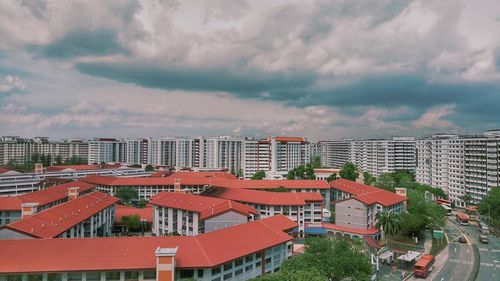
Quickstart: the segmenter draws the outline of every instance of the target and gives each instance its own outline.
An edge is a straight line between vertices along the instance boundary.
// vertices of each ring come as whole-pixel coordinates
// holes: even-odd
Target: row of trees
[[[41,163],[45,167],[56,165],[54,166],[63,165],[76,165],[87,164],[87,159],[77,156],[73,156],[68,159],[64,161],[60,155],[42,154],[36,153],[32,155],[30,160],[22,164],[15,164],[13,160],[8,163],[2,167],[4,168],[21,172],[28,172],[33,171],[36,163]]]
[[[336,238],[332,240],[324,237],[319,238],[308,238],[305,243],[306,245],[304,254],[293,257],[283,263],[280,272],[264,275],[253,280],[260,281],[301,281],[305,280],[314,281],[320,281],[329,280],[333,281],[348,280],[369,280],[372,273],[372,267],[368,258],[362,251],[363,247],[359,241],[351,241],[341,238]]]
[[[488,193],[481,201],[478,207],[478,211],[480,212],[482,218],[487,222],[494,227],[498,229],[500,228],[500,187],[496,187],[491,189]]]

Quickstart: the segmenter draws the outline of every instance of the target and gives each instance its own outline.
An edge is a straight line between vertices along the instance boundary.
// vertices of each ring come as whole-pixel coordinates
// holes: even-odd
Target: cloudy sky
[[[439,132],[475,133],[500,127],[500,0],[458,0],[296,1],[236,1],[232,0],[192,1],[110,1],[66,1],[0,0],[0,135],[45,136],[56,138],[108,136],[120,137],[157,136],[235,135],[239,136],[302,135],[314,140],[348,137],[386,137],[392,135],[426,135]]]

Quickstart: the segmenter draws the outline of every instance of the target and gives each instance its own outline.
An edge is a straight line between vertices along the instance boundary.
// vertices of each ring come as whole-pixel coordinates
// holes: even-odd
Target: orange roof
[[[0,166],[0,174],[7,173],[7,172],[11,172],[20,173],[13,170],[2,168]]]
[[[305,140],[305,138],[301,137],[291,137],[281,136],[277,136],[276,139],[276,141],[285,142],[304,142]],[[270,137],[267,139],[270,140]]]
[[[204,220],[217,215],[231,211],[237,212],[247,216],[251,214],[257,214],[255,208],[236,202],[225,199],[216,198],[182,193],[162,192],[151,198],[150,203],[154,205],[178,209],[199,213],[200,215],[199,219]]]
[[[195,236],[141,237],[85,238],[69,239],[34,239],[0,240],[0,272],[7,273],[52,272],[154,269],[156,265],[155,251],[158,247],[165,248],[178,248],[176,256],[176,268],[210,268],[292,240],[293,238],[285,233],[286,229],[295,227],[298,225],[282,215],[268,218],[223,229]],[[31,262],[25,262],[28,256]]]
[[[21,210],[21,203],[39,203],[39,207],[59,200],[63,199],[67,197],[68,189],[71,187],[80,187],[79,192],[84,192],[94,188],[96,185],[85,182],[79,181],[73,181],[71,182],[51,187],[37,191],[25,194],[14,196],[0,197],[0,210]]]
[[[115,208],[115,224],[121,224],[121,220],[123,216],[139,215],[141,219],[145,219],[148,223],[152,223],[153,221],[153,210],[151,206],[143,208],[136,208],[132,206],[118,205]]]
[[[327,181],[321,180],[220,180],[211,182],[211,186],[215,186],[232,188],[253,189],[275,189],[279,188],[294,189],[330,189],[330,186]]]
[[[320,193],[312,192],[273,192],[244,189],[224,188],[213,188],[206,191],[204,194],[217,197],[245,203],[278,206],[301,206],[306,204],[306,202],[322,202],[323,199]]]
[[[167,177],[130,177],[122,178],[124,177],[102,176],[93,175],[79,179],[86,182],[93,183],[98,185],[115,186],[173,186],[175,178],[171,176]],[[181,177],[181,185],[209,185],[213,181],[217,181],[217,178],[189,177]]]
[[[53,238],[69,229],[75,225],[83,221],[119,201],[118,199],[107,194],[99,192],[93,192],[70,201],[66,202],[45,210],[23,219],[16,221],[5,226],[5,228],[21,232],[34,237],[45,238]]]
[[[323,227],[327,229],[329,229],[339,231],[356,234],[365,235],[374,235],[378,233],[380,231],[375,228],[365,229],[358,229],[349,227],[341,226],[331,223],[323,223]]]
[[[353,195],[353,198],[367,205],[371,205],[376,203],[380,204],[384,206],[389,206],[406,201],[408,199],[405,197],[386,190],[367,185],[344,179],[338,179],[330,183],[330,184],[333,189],[336,189]]]
[[[110,169],[114,169],[118,168],[122,166],[121,164],[91,164],[87,165],[85,164],[83,165],[69,165],[51,166],[47,167],[46,171],[49,172],[54,172],[61,171],[67,169],[71,169],[77,171],[89,170]]]

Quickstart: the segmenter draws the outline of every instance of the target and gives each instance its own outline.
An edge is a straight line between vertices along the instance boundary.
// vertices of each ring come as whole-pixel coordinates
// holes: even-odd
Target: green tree
[[[382,231],[383,231],[386,244],[387,244],[388,239],[392,236],[396,235],[400,230],[401,226],[401,218],[399,214],[395,213],[391,210],[390,211],[386,211],[378,212],[376,215],[376,228]]]
[[[347,162],[342,168],[339,174],[341,178],[349,180],[354,181],[358,178],[359,174],[357,167],[352,163],[351,162]]]
[[[478,206],[478,210],[482,216],[486,217],[490,224],[496,227],[500,227],[500,187],[493,187],[481,201]]]
[[[146,206],[148,202],[144,199],[140,199],[139,201],[138,199],[137,206],[137,207],[142,208],[144,208]]]
[[[135,231],[140,229],[141,224],[141,220],[139,215],[131,215],[127,216],[123,216],[121,219],[122,224],[126,226],[128,232],[129,231]]]
[[[154,167],[150,164],[149,164],[145,166],[145,170],[146,172],[150,172],[154,171]]]
[[[138,197],[138,193],[136,189],[129,187],[122,187],[124,188],[119,188],[116,190],[115,197],[118,197],[122,202],[127,203],[132,199],[137,199]]]
[[[312,158],[311,163],[312,167],[316,169],[322,167],[321,162],[321,158],[320,156],[316,156]]]
[[[401,215],[401,231],[400,229],[401,234],[408,236],[413,235],[411,234],[417,235],[421,232],[425,230],[426,225],[426,221],[424,217],[422,215],[406,212]]]
[[[467,194],[464,195],[459,198],[464,201],[466,204],[467,205],[472,205],[473,203],[473,199],[471,195],[467,193]]]
[[[304,254],[293,257],[283,263],[281,271],[278,273],[261,276],[255,280],[277,280],[281,281],[290,280],[329,280],[333,281],[348,280],[368,280],[371,273],[372,268],[368,258],[360,249],[359,245],[342,238],[331,239],[323,237],[309,238],[305,241],[306,246]]]
[[[420,220],[424,222],[424,227],[428,227],[433,228],[437,226],[444,226],[446,221],[446,213],[444,209],[440,206],[431,201],[426,200],[424,194],[425,191],[421,190],[408,189],[407,192],[408,200],[407,211],[412,214]]]
[[[266,176],[265,172],[262,170],[260,170],[256,172],[251,178],[253,180],[261,180],[265,178]]]
[[[337,175],[336,173],[332,173],[331,175],[326,178],[327,183],[328,182],[331,182],[337,179]]]
[[[309,179],[313,180],[317,178],[316,177],[314,173],[314,169],[312,165],[313,164],[308,164],[304,165],[301,165],[292,170],[289,171],[287,175],[287,179],[292,180],[302,180]]]
[[[62,157],[59,155],[57,155],[54,160],[56,165],[62,165]]]
[[[375,182],[376,180],[377,179],[370,174],[371,173],[365,172],[363,174],[363,180],[364,184],[369,185],[373,185]]]
[[[34,153],[31,158],[31,159],[33,163],[37,163],[39,162],[40,154],[36,153]]]

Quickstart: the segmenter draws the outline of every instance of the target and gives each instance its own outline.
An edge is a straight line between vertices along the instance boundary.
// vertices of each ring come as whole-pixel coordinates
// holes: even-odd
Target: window
[[[100,281],[100,272],[86,272],[86,280],[89,281]]]
[[[28,281],[42,281],[43,279],[43,275],[41,274],[29,274],[28,277]]]
[[[135,271],[126,271],[125,274],[125,281],[137,281],[139,278],[139,272]]]
[[[267,258],[266,258],[265,262],[266,264],[270,263],[272,259],[271,258],[271,257]]]
[[[221,268],[219,267],[215,268],[212,268],[211,273],[211,275],[215,275],[220,273],[221,272]]]
[[[262,253],[261,252],[257,252],[259,253],[256,253],[256,259],[258,259],[262,257]]]
[[[243,268],[241,269],[239,269],[235,271],[235,276],[241,275],[243,272]]]
[[[224,271],[230,270],[232,267],[232,263],[231,262],[229,263],[224,264]]]
[[[194,270],[181,270],[180,273],[180,277],[181,279],[186,278],[193,278],[194,276]]]
[[[246,257],[245,260],[246,263],[251,262],[253,260],[253,256],[251,255],[250,255]]]
[[[51,273],[47,274],[47,281],[62,281],[62,274],[58,273]]]
[[[202,278],[204,274],[204,270],[202,269],[198,269],[197,272],[197,276],[198,278]]]
[[[147,270],[149,271],[144,271],[143,274],[143,278],[146,279],[156,280],[156,270]]]
[[[223,280],[230,280],[232,277],[232,273],[228,273],[224,275]]]
[[[260,261],[256,263],[255,266],[256,267],[260,267],[261,265],[261,261]]]
[[[245,271],[251,271],[253,269],[253,265],[249,265],[245,267]]]
[[[82,273],[80,272],[70,272],[72,273],[68,273],[67,278],[68,281],[81,281],[82,279]]]
[[[106,272],[106,280],[109,281],[119,281],[120,279],[120,272]]]
[[[239,259],[235,261],[235,266],[241,266],[243,263],[243,259]]]
[[[8,275],[6,279],[8,281],[22,281],[22,275]]]

